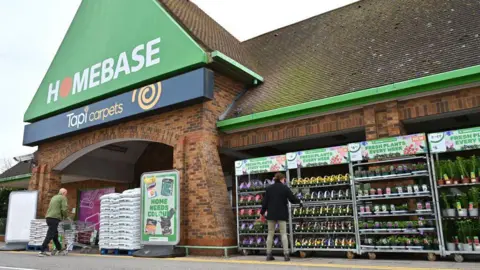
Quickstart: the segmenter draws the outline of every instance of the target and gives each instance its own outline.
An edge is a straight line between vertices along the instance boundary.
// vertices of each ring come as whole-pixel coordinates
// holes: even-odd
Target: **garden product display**
[[[291,186],[294,187],[307,187],[312,186],[333,185],[347,183],[351,180],[349,174],[337,174],[339,175],[322,176],[306,178],[293,178],[291,182]]]
[[[354,174],[355,178],[358,180],[366,178],[374,179],[378,178],[387,177],[404,176],[428,173],[427,167],[425,162],[419,162],[417,163],[396,164],[381,166],[373,166],[367,169],[363,169],[361,168],[355,171]]]
[[[100,249],[112,249],[137,250],[141,248],[140,238],[141,228],[140,224],[141,202],[140,189],[133,189],[131,190],[127,190],[120,194],[115,193],[105,195],[100,198],[101,202],[100,215],[100,222],[99,243]],[[168,233],[169,226],[167,226],[165,233]]]

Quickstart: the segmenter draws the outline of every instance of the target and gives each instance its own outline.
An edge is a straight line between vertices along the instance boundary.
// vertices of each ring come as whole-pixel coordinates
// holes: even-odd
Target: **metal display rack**
[[[262,251],[266,251],[267,226],[266,223],[256,223],[260,217],[259,212],[262,206],[259,198],[263,198],[266,186],[274,182],[272,181],[275,172],[282,172],[286,171],[286,159],[284,155],[275,156],[236,161],[235,166],[236,205],[237,233],[239,252],[245,255]],[[253,179],[263,175],[268,175],[268,180],[272,180],[270,183],[265,183],[266,179]],[[276,251],[283,250],[282,246],[278,245],[271,250]],[[274,235],[279,238],[279,233],[277,230]],[[249,241],[254,238],[254,241]],[[287,225],[288,228],[292,227]],[[243,240],[248,239],[248,241]]]
[[[410,135],[351,144],[348,145],[351,160],[350,169],[353,176],[354,188],[354,196],[356,196],[356,208],[354,214],[358,233],[357,238],[359,254],[367,253],[370,259],[375,259],[377,253],[426,253],[430,261],[436,260],[436,255],[442,255],[441,250],[438,244],[441,238],[439,223],[436,218],[437,199],[433,188],[434,184],[430,172],[430,166],[427,153],[426,136],[422,134]],[[422,236],[422,240],[417,236]]]
[[[442,222],[439,222],[441,234],[442,252],[444,256],[453,255],[455,261],[462,262],[465,255],[480,255],[480,244],[478,239],[480,236],[480,231],[474,232],[470,235],[472,243],[464,243],[461,238],[458,243],[452,242],[453,235],[451,232],[454,227],[460,227],[463,221],[471,220],[479,225],[478,202],[479,190],[475,188],[473,192],[469,189],[476,186],[480,189],[480,171],[477,167],[472,171],[467,171],[467,176],[461,177],[462,173],[458,172],[459,179],[455,179],[451,175],[451,170],[444,171],[445,165],[438,166],[446,158],[453,162],[456,156],[464,156],[467,154],[473,155],[472,151],[480,150],[480,127],[473,128],[436,133],[428,134],[430,153],[430,159],[432,162],[434,185],[436,190],[435,195],[437,201],[442,201],[442,208],[438,203],[437,210],[439,218]],[[460,204],[455,207],[452,205],[453,192],[465,194],[468,190],[477,194],[477,200],[476,205],[473,204],[469,197],[468,206]],[[477,206],[476,211],[470,211],[466,209],[458,211],[458,208],[469,208],[476,209],[472,206]],[[450,209],[444,209],[445,204],[451,205]],[[477,160],[476,165],[480,165],[477,157],[472,157]],[[442,194],[442,200],[438,194]],[[450,231],[451,235],[445,235]],[[460,211],[467,211],[461,214]]]
[[[353,212],[355,207],[351,191],[352,185],[349,172],[349,158],[347,146],[334,147],[287,153],[287,176],[293,192],[303,201],[303,206],[291,204],[290,227],[290,240],[293,252],[299,252],[299,257],[304,258],[314,252],[346,252],[348,258],[352,259],[357,250],[357,239]],[[342,174],[326,173],[314,177],[302,178],[302,171],[306,168],[317,168],[327,166],[339,166],[336,171]],[[291,178],[291,169],[296,172],[296,178]]]

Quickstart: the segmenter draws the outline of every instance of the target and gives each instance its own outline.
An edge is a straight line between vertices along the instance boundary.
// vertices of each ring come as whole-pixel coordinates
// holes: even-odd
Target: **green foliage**
[[[446,192],[442,192],[441,195],[441,200],[443,204],[443,209],[450,209],[452,208],[452,204],[451,206],[450,201],[447,196]]]
[[[468,161],[461,157],[457,157],[456,160],[457,169],[461,176],[465,177],[469,177],[469,173],[467,168],[468,166]]]
[[[446,163],[446,165],[447,173],[450,179],[458,179],[458,170],[456,164],[456,163],[451,160],[448,160]]]
[[[480,193],[479,195],[480,190],[476,187],[469,188],[468,195],[470,202],[472,202],[473,206],[473,208],[478,208],[479,206],[479,199]]]

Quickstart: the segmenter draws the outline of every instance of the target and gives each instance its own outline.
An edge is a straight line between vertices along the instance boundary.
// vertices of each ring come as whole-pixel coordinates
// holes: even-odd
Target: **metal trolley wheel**
[[[301,258],[305,258],[311,255],[311,252],[303,251],[299,251],[299,257]]]
[[[464,261],[464,259],[463,255],[459,254],[455,254],[454,256],[454,260],[459,263]]]
[[[429,260],[427,261],[436,261],[437,257],[436,254],[432,253],[428,253],[427,259]]]
[[[372,252],[369,252],[368,254],[368,258],[371,260],[375,260],[376,258],[376,253]]]
[[[250,255],[250,251],[248,250],[242,249],[241,252],[242,255],[246,256]]]
[[[355,256],[356,255],[352,252],[350,251],[346,253],[347,258],[349,259],[353,259]]]

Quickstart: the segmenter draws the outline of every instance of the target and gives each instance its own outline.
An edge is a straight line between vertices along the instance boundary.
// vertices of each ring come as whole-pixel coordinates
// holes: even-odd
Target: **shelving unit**
[[[423,133],[405,136],[349,144],[351,163],[350,168],[354,185],[354,196],[356,196],[356,208],[354,212],[357,228],[358,254],[367,253],[370,259],[375,259],[377,253],[428,253],[428,260],[436,260],[436,255],[441,255],[441,250],[436,243],[441,240],[439,225],[436,218],[436,209],[437,201],[433,191],[434,184],[431,177],[429,160],[427,154],[426,137]],[[422,239],[421,247],[417,236],[429,236]]]
[[[262,206],[259,198],[263,198],[267,186],[273,183],[273,177],[276,172],[282,172],[286,171],[286,158],[283,154],[279,156],[275,156],[236,161],[235,166],[236,203],[237,225],[237,235],[239,250],[242,254],[247,255],[266,250],[267,227],[266,223],[258,223],[260,217],[259,212]],[[274,242],[273,252],[283,250],[282,245],[278,241]],[[280,239],[279,232],[276,232],[274,237]],[[246,212],[246,215],[241,215],[241,211]],[[246,229],[247,224],[250,229]],[[292,227],[287,224],[287,228]]]
[[[475,159],[477,168],[468,171],[464,181],[462,181],[462,172],[457,172],[458,180],[457,184],[451,174],[451,170],[444,171],[444,165],[439,166],[440,163],[447,159],[453,161],[464,163],[461,161],[456,161],[456,157],[468,158],[468,156],[478,155],[480,147],[479,139],[480,133],[480,127],[467,129],[428,134],[430,154],[430,159],[432,163],[434,181],[434,185],[437,191],[435,194],[437,200],[442,202],[442,205],[438,204],[437,209],[440,218],[441,244],[442,252],[444,256],[453,256],[454,260],[458,262],[462,262],[465,255],[473,255],[480,256],[480,245],[479,241],[480,233],[480,229],[474,231],[470,229],[469,237],[472,242],[471,244],[465,243],[460,231],[463,226],[463,222],[467,221],[466,226],[474,222],[478,224],[478,210],[474,213],[467,210],[467,216],[459,216],[456,207],[465,208],[469,207],[472,202],[468,197],[469,206],[463,205],[464,203],[457,204],[454,193],[466,194],[468,192],[475,192],[479,198],[480,180],[480,170],[478,170],[480,162],[476,156],[470,163]],[[452,205],[453,209],[449,211],[444,208],[446,204],[450,205],[454,203],[458,205]],[[453,240],[456,235],[460,239],[456,244]],[[472,204],[473,208],[478,208],[478,199],[476,205]],[[453,216],[447,214],[453,214]]]
[[[298,252],[300,257],[304,258],[315,252],[345,252],[348,258],[353,258],[357,250],[357,241],[353,211],[354,207],[354,199],[351,189],[352,185],[349,172],[349,158],[347,146],[334,147],[287,153],[287,176],[293,192],[304,201],[302,208],[298,205],[290,205],[291,213],[291,233],[290,241],[293,245],[293,252]]]

